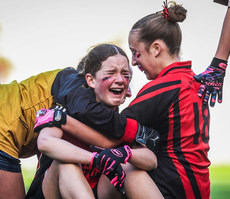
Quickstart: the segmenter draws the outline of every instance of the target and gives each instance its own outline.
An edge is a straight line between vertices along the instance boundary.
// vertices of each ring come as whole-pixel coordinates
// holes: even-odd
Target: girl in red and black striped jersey
[[[154,128],[160,132],[161,142],[161,148],[158,157],[158,168],[149,173],[163,195],[167,199],[179,198],[198,199],[206,199],[210,197],[210,191],[209,168],[210,162],[208,158],[209,144],[209,123],[210,117],[208,105],[204,105],[202,101],[204,99],[198,97],[197,94],[200,84],[194,80],[193,76],[195,75],[191,68],[191,61],[181,61],[179,55],[182,37],[181,31],[178,22],[183,22],[186,17],[187,10],[181,6],[171,2],[169,7],[166,1],[163,11],[149,15],[141,19],[133,25],[129,35],[129,46],[132,52],[132,64],[138,66],[139,69],[144,72],[147,78],[152,81],[146,84],[139,92],[137,96],[126,109],[122,112],[126,117],[134,119],[144,125]]]

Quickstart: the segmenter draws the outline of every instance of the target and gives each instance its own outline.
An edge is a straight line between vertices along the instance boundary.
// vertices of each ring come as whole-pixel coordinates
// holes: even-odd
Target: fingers
[[[201,82],[201,81],[203,77],[203,76],[204,75],[200,74],[192,77],[194,77],[194,78],[197,82]]]
[[[125,191],[124,186],[126,174],[125,173],[120,164],[117,168],[117,181],[114,185],[117,189],[117,190],[123,194],[125,194]]]
[[[97,161],[97,163],[99,170],[101,170],[103,174],[107,174],[114,171],[117,167],[120,164],[117,161],[109,157],[106,157],[104,154],[101,159],[100,156]]]
[[[210,105],[212,107],[214,107],[216,100],[216,98],[217,90],[215,89],[214,88],[211,94]]]
[[[205,104],[207,104],[210,96],[210,92],[207,90],[204,97],[203,102]]]
[[[219,89],[217,93],[218,95],[218,103],[222,103],[222,89],[221,89],[220,90]]]
[[[107,175],[106,175],[109,179],[112,185],[114,185],[114,186],[120,193],[125,194],[125,191],[124,186],[126,174],[125,173],[121,166],[120,164],[115,171],[111,172]]]
[[[199,89],[198,92],[198,96],[201,98],[203,95],[206,89],[206,86],[202,84]]]

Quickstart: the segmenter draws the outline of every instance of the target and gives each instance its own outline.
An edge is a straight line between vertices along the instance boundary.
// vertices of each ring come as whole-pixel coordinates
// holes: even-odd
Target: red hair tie
[[[169,21],[170,20],[168,8],[167,0],[163,3],[165,4],[161,7],[163,7],[163,11],[160,13]]]

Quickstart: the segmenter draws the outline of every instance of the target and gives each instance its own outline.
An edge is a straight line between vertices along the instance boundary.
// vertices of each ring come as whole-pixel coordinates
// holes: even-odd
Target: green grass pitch
[[[214,166],[210,166],[210,170],[211,188],[211,198],[214,199],[229,199],[230,197],[230,165],[212,165]],[[34,168],[33,170],[30,170],[23,168],[22,169],[25,185],[26,191],[27,191],[33,178],[35,172]]]

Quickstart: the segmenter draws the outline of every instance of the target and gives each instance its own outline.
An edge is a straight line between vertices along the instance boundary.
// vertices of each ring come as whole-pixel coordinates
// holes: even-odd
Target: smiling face
[[[102,62],[101,68],[98,72],[97,70],[95,77],[94,78],[91,74],[87,74],[86,77],[89,86],[93,88],[96,96],[97,101],[102,103],[109,107],[116,107],[120,105],[124,100],[126,96],[127,90],[129,86],[129,81],[130,75],[129,64],[127,58],[122,55],[118,54],[113,56],[107,57],[109,58]]]
[[[132,65],[135,66],[135,65],[143,72],[144,72],[148,80],[151,80],[156,78],[159,73],[158,65],[157,64],[154,54],[151,50],[148,51],[147,52],[145,43],[141,42],[138,41],[138,37],[137,32],[130,32],[129,37],[129,46],[132,53]]]

